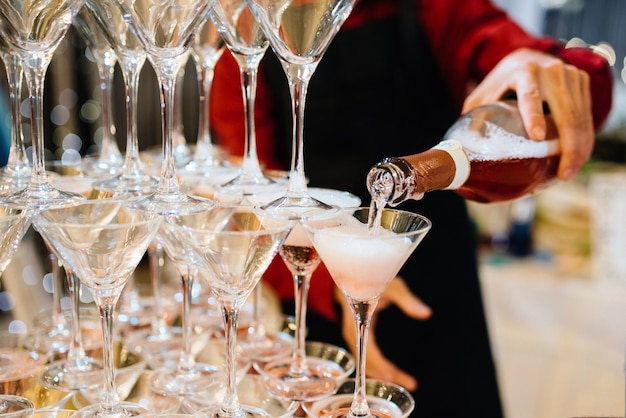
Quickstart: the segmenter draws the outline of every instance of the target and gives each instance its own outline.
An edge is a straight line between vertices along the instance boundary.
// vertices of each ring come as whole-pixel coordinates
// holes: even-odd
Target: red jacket
[[[612,104],[613,78],[609,67],[603,58],[587,49],[576,48],[566,49],[554,39],[532,37],[488,0],[416,0],[420,9],[419,18],[429,40],[444,79],[449,81],[449,88],[456,100],[459,112],[470,85],[477,83],[505,56],[514,50],[523,47],[529,47],[554,54],[588,72],[591,79],[594,121],[598,129],[606,119]],[[229,53],[224,53],[216,68],[211,100],[211,126],[216,142],[224,146],[235,156],[243,155],[244,137],[243,104],[238,66]],[[257,148],[259,159],[269,168],[288,169],[277,164],[273,146],[274,126],[270,117],[270,107],[268,91],[260,72],[256,101],[256,126]],[[323,263],[316,271],[312,280],[308,307],[331,319],[337,318],[331,302],[333,283]],[[396,2],[385,0],[360,0],[341,29],[345,30],[396,13]],[[290,274],[278,256],[264,275],[264,280],[275,288],[281,298],[293,298],[293,282]]]

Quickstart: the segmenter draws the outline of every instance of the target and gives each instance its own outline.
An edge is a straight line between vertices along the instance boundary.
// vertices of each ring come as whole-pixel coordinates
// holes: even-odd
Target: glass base
[[[93,189],[97,191],[111,194],[112,196],[125,195],[141,196],[153,193],[158,184],[158,179],[147,174],[138,173],[135,175],[120,174],[105,180],[99,181],[93,183]]]
[[[186,373],[182,373],[175,369],[163,369],[155,371],[151,381],[151,388],[156,393],[168,396],[186,396],[208,391],[213,387],[220,386],[224,384],[226,377],[224,373],[219,371],[217,367],[207,364],[197,363],[194,368]]]
[[[182,329],[179,327],[164,327],[160,332],[154,333],[149,329],[133,332],[127,338],[127,343],[130,349],[143,356],[152,370],[165,369],[175,369],[179,361],[182,348]],[[195,356],[206,344],[209,339],[208,333],[194,333],[190,336],[191,350],[191,354]]]
[[[179,190],[175,190],[170,192],[164,192],[158,191],[154,193],[137,199],[134,204],[135,207],[154,213],[165,215],[183,215],[213,208],[215,204],[212,200],[196,196],[191,196],[184,193]]]
[[[182,401],[181,397],[172,397],[160,395],[153,392],[150,385],[151,378],[154,372],[151,370],[144,370],[134,384],[129,392],[127,397],[123,398],[125,402],[142,405],[154,414],[173,414],[179,411]],[[74,408],[81,409],[98,402],[97,399],[101,390],[89,392],[81,391],[73,392],[71,401]]]
[[[66,324],[49,324],[38,329],[34,329],[28,332],[24,338],[23,344],[25,348],[35,351],[49,353],[65,353],[69,348],[71,336],[70,335],[70,330]]]
[[[15,191],[24,189],[29,184],[31,176],[30,167],[25,167],[25,169],[19,171],[10,169],[4,166],[0,171],[0,195],[5,196],[9,196]]]
[[[261,212],[271,216],[288,219],[295,219],[299,220],[305,218],[320,216],[330,214],[338,210],[338,207],[332,206],[321,201],[307,194],[299,196],[283,196],[266,203],[261,203],[260,208]]]
[[[25,188],[8,196],[2,198],[3,203],[9,206],[22,209],[29,208],[37,209],[41,210],[45,209],[65,207],[78,203],[86,199],[84,195],[71,192],[63,191],[54,187],[47,180],[42,182],[31,181]]]
[[[69,350],[71,342],[71,332],[70,328],[72,320],[72,314],[71,310],[63,310],[60,314],[60,318],[50,310],[45,310],[35,316],[32,326],[24,337],[22,345],[29,350],[51,354],[54,358],[51,360],[56,360],[63,357]],[[95,308],[87,307],[81,307],[79,314],[81,318],[81,343],[83,348],[88,356],[98,355],[101,353],[102,341],[98,313]]]
[[[51,363],[46,367],[38,377],[40,384],[44,387],[55,390],[63,390],[68,391],[79,390],[98,386],[102,384],[103,374],[102,366],[98,362],[91,358],[84,358],[81,365],[71,365],[68,361],[64,360]]]
[[[250,405],[240,404],[238,410],[234,411],[228,411],[217,405],[197,411],[197,415],[206,418],[237,418],[241,417],[250,418],[272,418],[272,415],[259,408]]]
[[[204,156],[196,158],[196,157],[185,165],[180,172],[183,176],[193,174],[203,175],[205,171],[214,171],[218,172],[222,170],[227,171],[232,174],[231,179],[238,174],[238,167],[232,164],[226,160],[222,159],[218,152],[213,154],[208,154]]]
[[[284,334],[266,333],[261,336],[252,336],[248,335],[238,338],[237,344],[240,358],[250,361],[263,362],[267,362],[287,356],[293,351],[293,339]]]
[[[213,195],[220,185],[225,183],[233,179],[237,175],[238,171],[237,167],[231,166],[219,166],[215,167],[207,167],[203,169],[192,167],[180,172],[181,178],[181,189],[190,194],[203,196],[207,194]]]
[[[107,156],[87,156],[82,158],[80,165],[81,171],[90,176],[96,178],[105,178],[119,174],[123,165],[123,157],[118,153]]]
[[[299,403],[295,402],[283,402],[272,396],[263,388],[262,377],[256,374],[247,373],[237,379],[237,393],[238,401],[244,406],[243,415],[248,417],[247,413],[251,411],[254,413],[262,412],[264,416],[270,416],[273,418],[289,418],[294,416],[294,414],[299,407]],[[196,416],[204,418],[216,413],[221,417],[225,417],[238,416],[231,413],[223,413],[221,410],[221,403],[226,396],[226,386],[215,389],[209,392],[203,393],[198,396],[190,396],[185,398],[181,407],[181,411]]]
[[[280,361],[277,361],[269,363],[262,367],[260,372],[263,377],[264,386],[268,392],[281,399],[306,402],[311,402],[326,398],[334,393],[338,387],[337,380],[345,371],[339,365],[330,361],[319,359],[307,358],[308,365],[306,371],[301,374],[295,374],[291,372],[291,358]]]
[[[147,409],[141,405],[129,402],[120,402],[118,405],[119,409],[107,413],[101,406],[100,404],[93,404],[82,408],[72,415],[73,418],[123,418],[137,416],[149,413],[148,409]]]
[[[286,188],[285,184],[277,182],[258,184],[246,184],[236,183],[232,181],[224,185],[219,186],[217,190],[223,193],[237,193],[242,195],[248,200],[250,204],[256,204],[270,201],[283,194]]]

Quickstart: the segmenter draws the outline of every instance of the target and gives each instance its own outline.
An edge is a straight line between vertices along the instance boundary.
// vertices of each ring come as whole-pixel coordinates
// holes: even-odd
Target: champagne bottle
[[[408,156],[387,158],[372,167],[367,177],[367,186],[373,200],[383,200],[393,207],[409,199],[419,200],[428,192],[447,189],[454,190],[467,199],[483,203],[513,200],[545,187],[555,180],[560,157],[560,148],[552,118],[546,114],[548,140],[534,141],[528,137],[515,101],[501,101],[478,107],[465,114],[448,130],[439,144],[424,152]]]

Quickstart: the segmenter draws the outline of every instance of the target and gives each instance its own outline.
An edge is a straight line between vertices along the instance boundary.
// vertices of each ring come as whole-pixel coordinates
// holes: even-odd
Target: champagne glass
[[[104,383],[99,404],[94,404],[83,408],[76,414],[80,417],[113,417],[130,416],[145,412],[145,408],[128,402],[121,402],[115,385],[113,355],[113,322],[115,307],[123,288],[154,238],[162,219],[160,215],[132,208],[128,201],[113,199],[92,199],[70,207],[47,209],[39,212],[34,225],[41,235],[48,240],[62,258],[63,263],[71,268],[89,290],[100,313],[103,339],[103,353]]]
[[[3,198],[6,202],[19,207],[35,207],[42,208],[70,204],[85,198],[80,194],[63,191],[53,186],[49,180],[45,169],[44,152],[43,98],[45,75],[53,54],[69,28],[73,18],[83,5],[82,0],[65,0],[55,1],[45,0],[34,4],[21,1],[11,2],[6,1],[0,2],[0,31],[8,46],[7,52],[17,56],[21,64],[28,87],[31,113],[32,163],[31,177],[26,187]]]
[[[204,21],[214,4],[214,0],[175,0],[155,2],[151,0],[120,0],[117,4],[121,7],[122,13],[144,49],[156,73],[160,88],[162,135],[162,166],[157,191],[140,200],[143,207],[160,213],[175,212],[177,206],[196,200],[182,192],[176,173],[173,149],[175,92],[177,77],[183,64],[188,57],[188,51],[192,44],[194,35]]]
[[[218,205],[212,209],[191,214],[171,217],[166,220],[172,225],[172,232],[182,240],[189,243],[194,257],[200,262],[197,267],[208,269],[208,274],[204,275],[222,310],[227,344],[226,359],[227,380],[225,392],[220,405],[215,405],[199,412],[209,417],[253,417],[268,416],[261,409],[240,404],[236,386],[236,346],[238,317],[241,307],[256,285],[274,257],[293,225],[289,222],[282,222],[279,226],[265,228],[263,220],[251,206],[222,206]]]
[[[411,212],[391,209],[380,209],[374,205],[370,208],[345,209],[324,219],[305,220],[302,224],[336,284],[344,295],[353,313],[357,331],[355,389],[350,407],[331,409],[335,402],[332,396],[316,402],[306,411],[317,417],[322,409],[325,416],[336,418],[345,417],[396,417],[392,403],[386,411],[369,407],[366,396],[366,348],[370,321],[381,295],[409,257],[431,228],[431,223],[427,218]]]
[[[191,349],[191,307],[193,284],[200,272],[197,266],[198,260],[194,258],[194,254],[186,241],[176,234],[169,222],[165,222],[161,226],[157,237],[164,250],[179,272],[181,277],[183,294],[181,324],[182,332],[182,345],[179,359],[174,369],[163,367],[155,372],[151,384],[154,391],[161,394],[180,396],[191,395],[206,391],[212,384],[221,383],[220,378],[221,374],[217,373],[217,366],[196,362]],[[216,216],[199,218],[205,221],[209,220],[213,222],[211,226],[216,229],[226,220],[227,211],[216,211]],[[231,204],[235,204],[241,200],[241,196],[233,195],[223,196],[222,199],[230,199]]]
[[[102,135],[98,156],[83,158],[82,166],[87,175],[97,178],[117,174],[122,166],[123,158],[114,136],[115,128],[112,117],[112,91],[115,67],[117,60],[115,53],[91,14],[86,7],[82,7],[74,18],[73,24],[85,42],[96,64],[100,83],[102,113],[101,111]]]
[[[127,194],[136,196],[149,194],[157,187],[157,179],[144,172],[139,153],[139,142],[137,130],[137,114],[138,92],[140,74],[146,60],[146,53],[129,27],[117,4],[117,0],[87,0],[84,7],[91,13],[99,29],[114,50],[124,78],[126,111],[126,148],[123,166],[119,174],[110,178],[97,181],[93,184],[93,188],[99,192],[112,195]]]
[[[307,235],[301,224],[306,218],[302,218],[294,227],[280,249],[279,253],[283,261],[293,276],[295,303],[295,328],[294,343],[290,358],[286,359],[281,358],[262,365],[254,364],[265,378],[264,385],[269,392],[282,399],[300,401],[314,401],[325,397],[331,394],[336,390],[339,379],[347,377],[345,371],[337,364],[321,359],[311,359],[307,357],[305,343],[307,302],[308,292],[312,276],[321,261],[320,257]],[[312,188],[308,191],[317,199],[329,205],[340,207],[354,207],[359,205],[361,201],[358,197],[350,193],[329,189]]]
[[[285,195],[272,202],[265,204],[262,208],[289,213],[292,207],[306,207],[313,211],[333,209],[327,205],[314,198],[308,193],[306,177],[304,171],[304,116],[306,95],[310,79],[328,46],[350,13],[356,0],[299,0],[288,2],[281,0],[246,0],[255,17],[263,29],[286,74],[292,100],[293,138],[292,159],[289,180]]]
[[[264,175],[257,154],[255,128],[255,115],[254,111],[257,83],[258,67],[269,45],[266,36],[251,12],[245,0],[217,0],[210,16],[229,50],[237,62],[240,70],[240,75],[244,104],[244,119],[245,131],[244,154],[238,175],[233,179],[225,183],[221,188],[233,188],[241,191],[245,194],[252,194],[260,190],[266,190],[270,187],[283,188],[281,184],[275,184],[274,180]]]

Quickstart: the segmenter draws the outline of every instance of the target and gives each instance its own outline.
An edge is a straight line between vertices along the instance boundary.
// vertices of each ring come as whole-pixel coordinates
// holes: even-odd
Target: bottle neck
[[[424,152],[406,157],[391,157],[385,159],[370,170],[367,181],[368,188],[373,200],[385,200],[390,206],[395,206],[409,199],[418,200],[422,198],[425,193],[435,190],[450,189],[455,189],[461,186],[465,181],[469,172],[469,163],[461,145],[454,141],[454,144],[439,145]]]
[[[412,166],[405,158],[389,157],[376,164],[369,172],[367,178],[367,187],[373,201],[379,202],[383,201],[391,206],[395,206],[404,201],[411,198],[416,188],[416,177]]]

